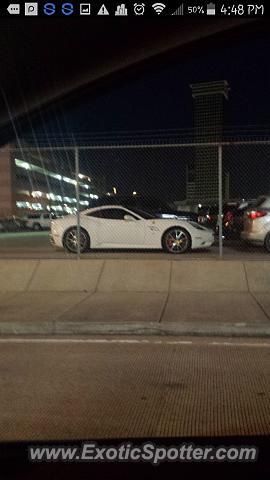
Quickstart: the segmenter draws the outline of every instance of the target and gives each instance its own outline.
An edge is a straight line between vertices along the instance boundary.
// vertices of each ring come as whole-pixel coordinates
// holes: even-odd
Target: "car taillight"
[[[247,217],[253,220],[254,220],[258,218],[259,218],[263,217],[267,215],[267,212],[262,210],[257,210],[259,211],[252,211],[248,212]]]

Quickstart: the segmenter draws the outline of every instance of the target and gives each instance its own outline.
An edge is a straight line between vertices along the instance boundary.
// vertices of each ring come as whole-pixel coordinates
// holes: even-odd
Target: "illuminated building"
[[[66,152],[61,152],[56,155],[55,151],[51,151],[41,152],[37,150],[22,151],[15,149],[8,145],[0,149],[0,217],[15,215],[21,216],[34,210],[51,211],[59,213],[72,213],[76,211],[76,184],[74,159]],[[84,209],[88,207],[91,199],[95,199],[104,193],[103,190],[99,191],[95,186],[95,182],[89,172],[80,172],[79,177],[79,193],[80,209]]]

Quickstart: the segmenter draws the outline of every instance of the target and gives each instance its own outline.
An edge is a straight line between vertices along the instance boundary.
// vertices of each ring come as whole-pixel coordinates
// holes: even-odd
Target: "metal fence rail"
[[[77,259],[81,258],[80,247],[80,211],[93,206],[99,197],[113,196],[118,204],[118,196],[124,196],[153,197],[168,201],[180,210],[191,210],[198,213],[204,207],[216,212],[215,225],[217,233],[218,256],[223,259],[227,244],[224,240],[224,205],[229,202],[251,201],[262,195],[268,195],[270,188],[270,140],[240,140],[216,142],[195,142],[159,141],[153,140],[140,143],[130,141],[121,143],[117,140],[111,143],[80,145],[54,145],[40,146],[21,142],[11,148],[12,183],[13,214],[20,217],[30,213],[47,212],[60,215],[72,213],[76,214],[77,238]],[[237,242],[238,251],[250,251],[238,237]]]

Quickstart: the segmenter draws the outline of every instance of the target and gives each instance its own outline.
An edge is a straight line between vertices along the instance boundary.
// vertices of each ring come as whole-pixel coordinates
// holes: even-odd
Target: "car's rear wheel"
[[[168,253],[177,254],[181,254],[187,252],[191,247],[191,238],[188,232],[184,229],[180,227],[172,227],[164,233],[162,240],[162,246],[164,251]]]
[[[66,250],[72,253],[77,253],[78,251],[78,233],[77,228],[76,226],[68,229],[65,233],[63,239],[63,245]],[[83,253],[86,251],[90,248],[90,238],[86,230],[82,228],[80,230],[80,252]]]
[[[268,253],[270,253],[270,232],[269,232],[266,237],[265,239],[264,246]]]

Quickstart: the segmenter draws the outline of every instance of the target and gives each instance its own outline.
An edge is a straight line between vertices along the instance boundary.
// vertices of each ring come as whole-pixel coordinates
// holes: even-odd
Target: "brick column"
[[[14,207],[13,188],[13,173],[11,153],[11,146],[8,144],[0,148],[0,217],[8,216],[13,214],[15,206]]]

